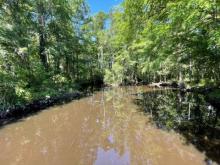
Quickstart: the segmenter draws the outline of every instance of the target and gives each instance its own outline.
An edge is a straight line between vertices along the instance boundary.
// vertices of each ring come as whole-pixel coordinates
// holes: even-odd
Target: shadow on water
[[[153,123],[155,123],[158,128],[168,130],[174,130],[184,136],[187,142],[192,144],[198,149],[206,154],[207,158],[206,163],[211,164],[212,160],[220,164],[220,128],[219,109],[214,107],[205,101],[204,96],[198,94],[186,93],[182,93],[178,91],[168,90],[161,91],[147,92],[145,93],[137,94],[138,98],[134,101],[140,107],[140,111],[144,111],[147,115],[151,117]]]

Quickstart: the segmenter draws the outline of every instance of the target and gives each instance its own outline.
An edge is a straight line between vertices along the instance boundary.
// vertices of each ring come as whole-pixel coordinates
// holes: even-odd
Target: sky
[[[94,14],[100,11],[109,12],[111,8],[121,3],[124,0],[87,0],[88,3],[90,7],[91,14]]]

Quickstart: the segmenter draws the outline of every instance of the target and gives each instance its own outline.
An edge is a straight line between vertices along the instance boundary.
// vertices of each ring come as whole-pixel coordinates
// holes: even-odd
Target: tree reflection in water
[[[193,146],[184,144],[185,140],[177,133],[164,131],[155,127],[151,122],[149,115],[145,116],[143,111],[138,110],[139,106],[133,102],[138,97],[137,103],[146,111],[150,113],[159,127],[164,127],[171,128],[176,125],[178,129],[184,120],[194,121],[194,113],[197,114],[194,110],[196,100],[190,102],[190,107],[187,103],[190,98],[184,97],[171,91],[157,92],[146,86],[140,86],[138,87],[127,87],[108,89],[95,93],[91,96],[76,100],[66,105],[53,107],[49,111],[44,111],[37,115],[32,116],[19,122],[10,125],[0,130],[0,143],[1,149],[0,160],[0,164],[7,165],[11,164],[22,165],[51,165],[94,164],[98,165],[109,164],[115,165],[132,164],[140,164],[169,165],[178,163],[178,165],[200,165],[205,164],[204,159],[206,157]],[[210,118],[209,122],[203,122],[209,126],[212,121],[210,116],[215,116],[215,110],[209,107],[209,115],[205,115],[206,121]],[[181,129],[195,129],[194,123],[190,125],[186,122]],[[202,103],[199,108],[200,113],[199,117],[204,116],[201,110]],[[196,118],[197,124],[200,125],[200,119]],[[189,137],[194,136],[193,132]],[[141,94],[148,91],[150,93]],[[210,127],[214,125],[214,120]],[[218,135],[212,135],[213,138]]]
[[[159,91],[149,92],[138,94],[138,98],[134,102],[140,106],[140,110],[145,112],[148,116],[150,115],[153,122],[159,128],[168,130],[174,130],[178,132],[183,135],[186,139],[188,143],[194,144],[200,151],[205,152],[206,156],[208,157],[207,162],[213,160],[220,163],[220,128],[219,109],[214,107],[205,101],[205,99],[203,95],[188,93],[182,93],[177,91],[169,90],[163,90]]]

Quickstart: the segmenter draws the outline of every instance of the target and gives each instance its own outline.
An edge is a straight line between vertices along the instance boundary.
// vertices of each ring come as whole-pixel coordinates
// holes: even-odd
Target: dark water
[[[20,121],[6,126],[0,129],[0,165],[88,165],[92,164],[99,165],[126,165],[130,164],[139,165],[190,165],[215,164],[219,163],[219,120],[215,109],[205,101],[202,96],[184,95],[168,90],[157,90],[143,86],[137,87],[127,87],[110,89],[106,89],[95,93],[91,96],[77,100],[65,105],[53,107],[38,114],[21,120]]]
[[[211,164],[213,160],[220,164],[220,126],[219,109],[216,107],[214,107],[206,101],[204,96],[200,94],[190,93],[183,93],[178,91],[168,90],[162,90],[153,92],[139,93],[137,96],[139,97],[134,102],[139,105],[139,110],[145,112],[147,116],[151,116],[152,121],[158,128],[169,131],[174,130],[184,136],[187,140],[187,142],[193,144],[196,148],[205,153],[207,157],[205,161],[209,164]]]

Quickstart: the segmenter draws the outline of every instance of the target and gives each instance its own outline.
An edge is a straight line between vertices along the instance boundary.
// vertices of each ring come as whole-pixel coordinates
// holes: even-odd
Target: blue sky
[[[91,13],[94,14],[100,11],[109,12],[111,8],[121,3],[124,0],[87,0],[87,1],[89,4]]]

